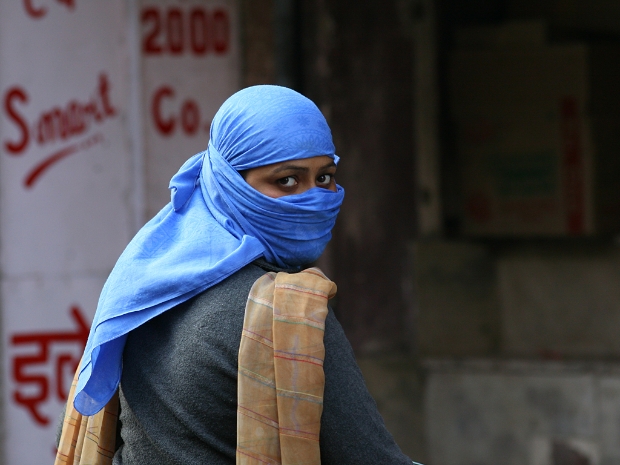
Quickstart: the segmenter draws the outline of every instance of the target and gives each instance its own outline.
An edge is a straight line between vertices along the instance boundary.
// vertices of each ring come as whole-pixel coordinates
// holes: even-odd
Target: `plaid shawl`
[[[323,339],[328,299],[335,295],[336,285],[325,277],[316,267],[295,274],[269,273],[258,279],[252,287],[247,303],[239,356],[237,435],[237,465],[281,464],[285,465],[320,464],[319,433],[323,402],[324,381],[323,362],[325,353]]]
[[[111,465],[115,451],[117,421],[119,400],[117,391],[112,398],[101,411],[92,416],[83,416],[75,408],[73,404],[79,371],[79,365],[69,393],[60,441],[54,465]]]

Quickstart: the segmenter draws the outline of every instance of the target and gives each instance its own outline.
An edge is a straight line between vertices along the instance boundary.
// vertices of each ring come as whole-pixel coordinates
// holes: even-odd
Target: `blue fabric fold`
[[[122,353],[128,333],[152,318],[208,289],[261,256],[280,267],[295,268],[316,260],[327,245],[345,192],[339,185],[336,192],[320,188],[313,188],[301,194],[274,198],[265,196],[248,185],[238,172],[283,161],[326,155],[338,162],[328,125],[315,104],[297,92],[278,86],[255,86],[238,91],[224,103],[213,119],[208,149],[188,159],[170,182],[171,201],[137,233],[118,260],[102,290],[82,361],[74,405],[83,415],[91,415],[102,409],[118,387],[122,369]]]

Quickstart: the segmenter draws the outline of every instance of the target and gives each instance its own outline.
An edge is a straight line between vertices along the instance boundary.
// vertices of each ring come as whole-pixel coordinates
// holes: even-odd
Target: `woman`
[[[103,289],[82,362],[74,403],[76,410],[90,416],[102,409],[120,385],[120,438],[114,458],[114,464],[231,464],[240,459],[237,429],[238,401],[239,355],[246,305],[250,309],[250,295],[268,272],[285,272],[266,276],[301,276],[300,270],[320,256],[331,236],[332,231],[345,191],[334,182],[338,162],[327,123],[317,107],[305,97],[289,89],[276,86],[255,86],[238,91],[223,104],[213,119],[208,150],[189,159],[171,181],[172,201],[136,235],[119,259]],[[323,365],[325,381],[319,424],[320,461],[325,464],[410,464],[388,433],[363,381],[350,346],[332,312],[327,310],[321,340],[325,350],[324,362],[306,365]]]

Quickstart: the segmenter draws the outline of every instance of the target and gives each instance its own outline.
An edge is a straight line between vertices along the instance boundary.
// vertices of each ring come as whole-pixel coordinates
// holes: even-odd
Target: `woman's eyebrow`
[[[309,171],[309,168],[297,165],[283,165],[273,170],[272,173],[275,174],[284,171],[289,170],[302,171],[306,172]]]
[[[327,169],[325,168],[335,167],[337,166],[335,162],[333,161],[331,161],[331,162],[321,167],[321,169]]]

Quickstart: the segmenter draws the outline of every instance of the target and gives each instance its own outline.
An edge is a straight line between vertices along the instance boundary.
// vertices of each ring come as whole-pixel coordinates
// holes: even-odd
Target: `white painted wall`
[[[169,201],[168,182],[184,161],[194,154],[206,149],[209,138],[209,127],[214,114],[225,99],[240,88],[239,15],[235,1],[204,1],[182,2],[178,0],[143,0],[140,20],[142,31],[140,47],[142,52],[142,79],[143,87],[142,112],[144,116],[146,168],[146,205],[148,217],[152,216]],[[178,38],[178,31],[183,32],[183,41]]]
[[[99,291],[117,258],[138,227],[168,201],[168,181],[184,160],[207,146],[210,119],[224,99],[240,87],[238,6],[235,0],[154,1],[109,0],[103,3],[74,0],[24,0],[0,3],[0,227],[0,309],[2,313],[3,431],[1,465],[40,465],[54,461],[56,425],[96,307]],[[160,126],[173,122],[173,128],[166,133]],[[216,41],[209,32],[219,27]],[[153,102],[159,89],[161,99]]]

